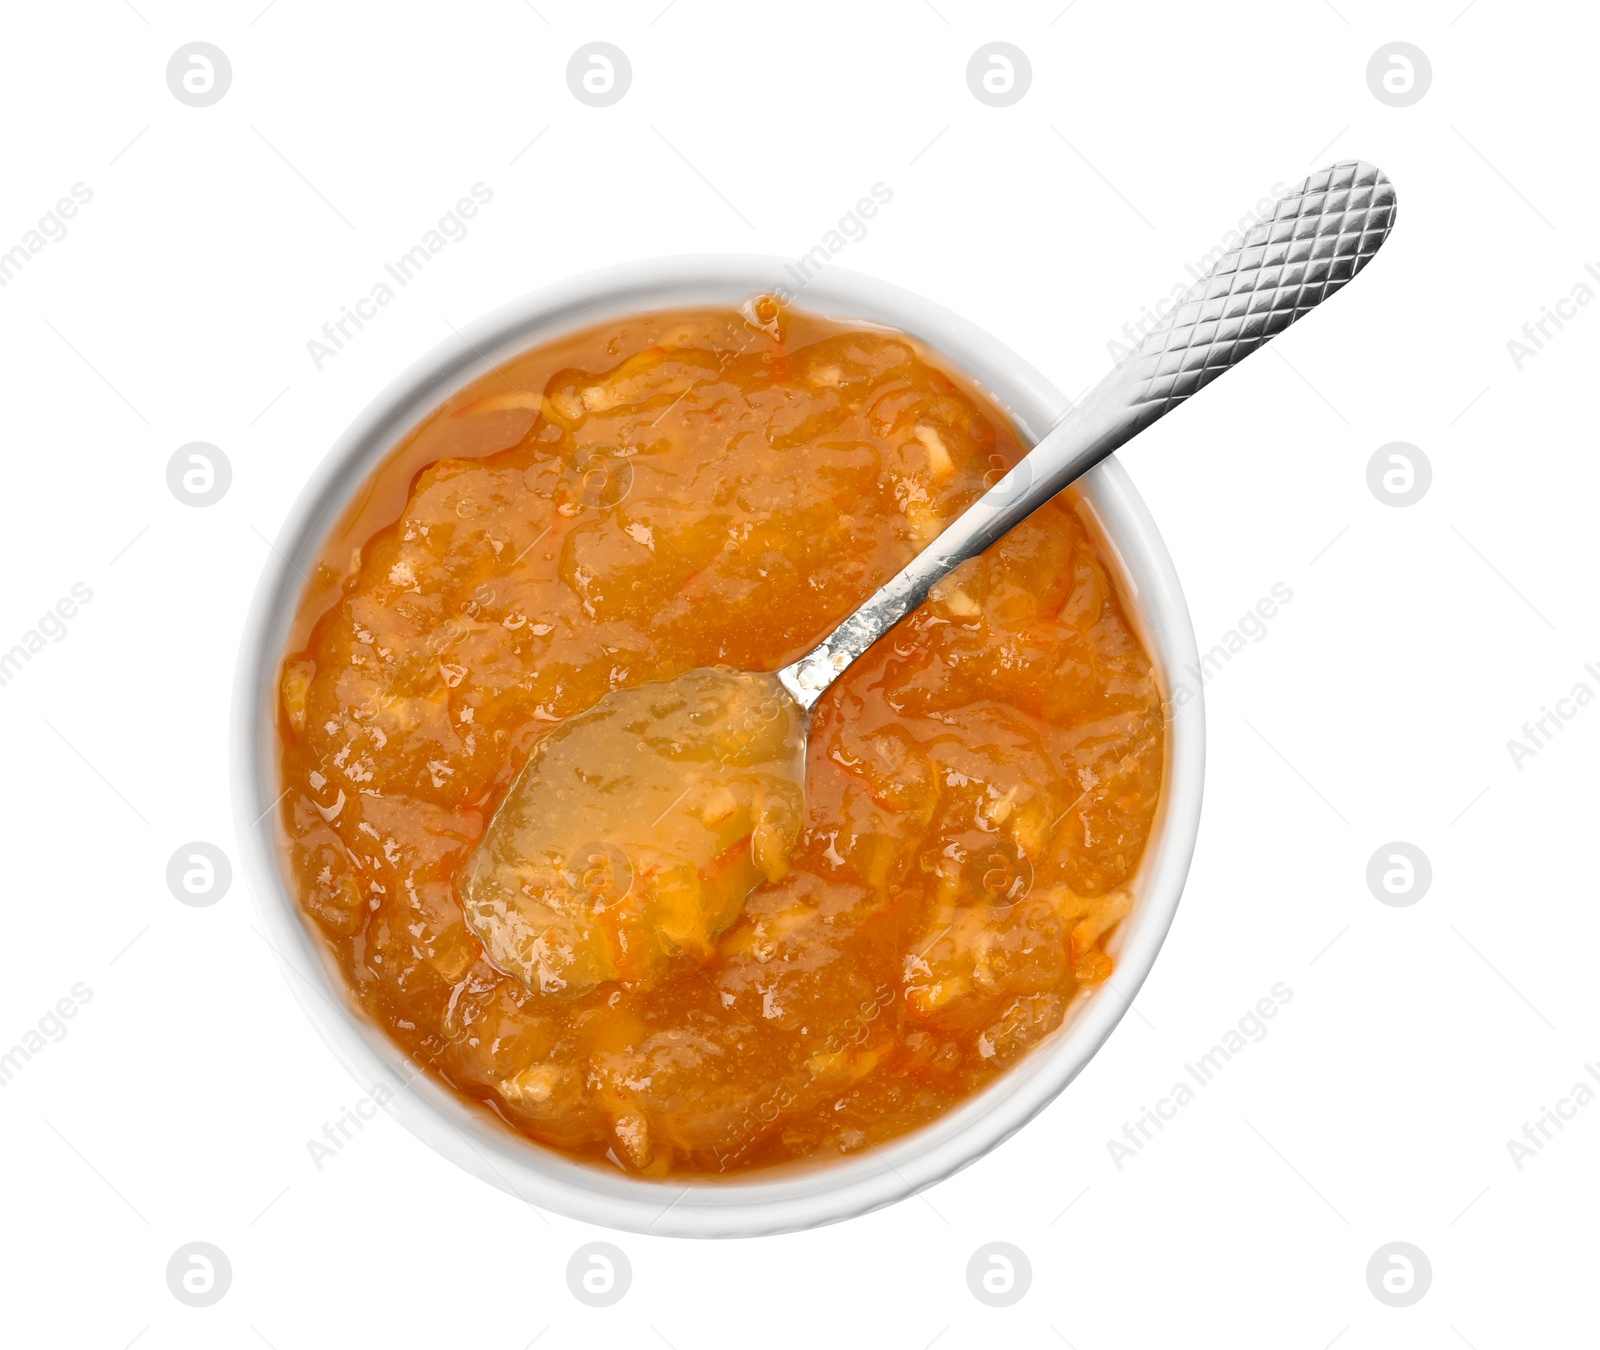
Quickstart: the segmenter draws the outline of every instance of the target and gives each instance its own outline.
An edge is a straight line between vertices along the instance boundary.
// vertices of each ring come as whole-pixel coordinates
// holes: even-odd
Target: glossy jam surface
[[[913,340],[879,329],[859,330],[762,301],[742,309],[643,314],[524,353],[451,399],[401,444],[358,495],[309,581],[280,683],[284,848],[299,901],[329,942],[356,1001],[424,1067],[541,1143],[635,1173],[712,1176],[864,1149],[929,1121],[990,1081],[1059,1024],[1072,1002],[1112,970],[1103,942],[1124,915],[1159,797],[1164,750],[1162,696],[1081,505],[1067,493],[953,576],[840,679],[813,710],[801,801],[788,774],[794,729],[772,716],[759,687],[721,684],[726,672],[771,672],[803,655],[1021,456],[1005,415]],[[607,792],[638,794],[622,836],[589,826]],[[604,753],[569,753],[584,719],[609,710]],[[714,678],[692,698],[661,701],[658,683],[701,669]],[[709,726],[739,729],[710,759],[687,749]]]

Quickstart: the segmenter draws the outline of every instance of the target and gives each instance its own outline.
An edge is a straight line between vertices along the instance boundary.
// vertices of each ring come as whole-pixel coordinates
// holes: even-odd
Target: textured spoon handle
[[[1240,245],[1225,254],[1090,399],[1105,393],[1130,425],[1125,440],[1223,373],[1348,283],[1371,259],[1395,223],[1396,201],[1393,185],[1379,169],[1359,161],[1345,161],[1315,173],[1276,202],[1272,216],[1251,228]]]
[[[1343,161],[1312,175],[1276,202],[1271,216],[1251,228],[1239,245],[1224,254],[1136,349],[994,486],[813,651],[777,675],[807,709],[844,669],[924,598],[931,587],[961,563],[982,552],[1098,462],[1347,284],[1370,260],[1393,227],[1397,205],[1393,185],[1378,168],[1359,161]]]

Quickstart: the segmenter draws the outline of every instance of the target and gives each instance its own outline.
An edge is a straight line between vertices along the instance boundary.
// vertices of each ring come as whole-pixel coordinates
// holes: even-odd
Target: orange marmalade
[[[543,738],[611,693],[703,668],[772,672],[809,651],[1018,459],[1025,450],[1003,412],[914,340],[880,328],[855,328],[757,299],[742,308],[653,313],[607,324],[524,353],[450,398],[394,451],[358,494],[309,579],[281,677],[282,828],[293,889],[340,964],[353,999],[420,1065],[540,1144],[640,1175],[713,1176],[864,1149],[926,1123],[990,1081],[1059,1025],[1073,1001],[1112,970],[1103,943],[1123,916],[1159,798],[1165,739],[1161,690],[1075,495],[1065,493],[947,581],[828,690],[810,718],[802,798],[784,797],[779,827],[745,795],[691,797],[705,859],[672,878],[672,905],[691,897],[690,938],[621,959],[576,920],[559,978],[522,968],[480,914],[469,923],[473,861],[498,809]],[[546,869],[546,900],[597,925],[639,885],[639,860],[599,842]],[[761,831],[779,828],[787,855],[772,866]],[[715,887],[730,865],[749,875],[734,891]]]

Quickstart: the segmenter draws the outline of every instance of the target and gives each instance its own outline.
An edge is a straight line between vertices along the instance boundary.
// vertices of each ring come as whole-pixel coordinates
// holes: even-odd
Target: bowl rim
[[[848,1157],[709,1182],[643,1179],[580,1162],[527,1140],[421,1071],[348,997],[333,958],[287,887],[275,836],[277,671],[305,573],[349,499],[400,439],[455,391],[519,352],[586,326],[656,309],[736,303],[765,291],[814,313],[899,329],[929,345],[1004,408],[1031,444],[1070,404],[1040,373],[977,325],[902,287],[828,264],[806,277],[782,257],[714,254],[652,258],[582,274],[521,296],[465,326],[412,364],[376,396],[329,450],[290,509],[268,554],[244,628],[232,699],[230,773],[242,875],[254,895],[263,933],[296,999],[320,1035],[373,1101],[448,1160],[526,1203],[583,1221],[656,1236],[707,1237],[757,1236],[809,1228],[859,1215],[916,1194],[977,1160],[1024,1125],[1064,1089],[1105,1042],[1149,973],[1181,898],[1198,830],[1204,774],[1204,690],[1187,675],[1199,666],[1193,627],[1175,570],[1150,514],[1114,455],[1079,483],[1113,562],[1133,621],[1159,672],[1168,713],[1163,797],[1134,886],[1137,904],[1114,937],[1114,978],[1078,1001],[1064,1024],[991,1084],[913,1132]]]

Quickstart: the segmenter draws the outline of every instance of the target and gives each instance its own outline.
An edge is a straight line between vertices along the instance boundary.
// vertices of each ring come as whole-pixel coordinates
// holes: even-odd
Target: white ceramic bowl
[[[1185,668],[1198,663],[1194,635],[1177,577],[1153,522],[1115,457],[1081,482],[1142,638],[1159,669],[1170,712],[1163,796],[1149,847],[1134,883],[1137,905],[1112,939],[1117,967],[1111,985],[1079,999],[1060,1028],[989,1087],[912,1134],[846,1158],[703,1184],[645,1180],[575,1161],[526,1140],[424,1074],[349,1001],[333,960],[291,896],[275,839],[277,785],[274,715],[278,670],[305,574],[348,501],[396,443],[444,398],[519,352],[576,329],[634,313],[689,305],[738,304],[753,294],[796,284],[782,259],[708,255],[635,263],[574,279],[514,301],[443,343],[394,381],[343,436],[296,502],[270,556],[247,622],[236,683],[232,749],[234,799],[244,873],[258,898],[263,928],[305,1013],[366,1092],[418,1137],[462,1168],[532,1204],[594,1223],[664,1236],[745,1236],[789,1231],[848,1218],[897,1201],[954,1173],[1011,1135],[1061,1092],[1106,1040],[1150,970],[1179,901],[1197,833],[1203,778],[1203,710],[1198,688],[1179,706],[1171,698]],[[891,326],[921,339],[988,391],[1030,441],[1039,438],[1067,405],[1062,395],[1004,345],[957,316],[899,287],[829,266],[800,290],[793,304],[824,315]]]

